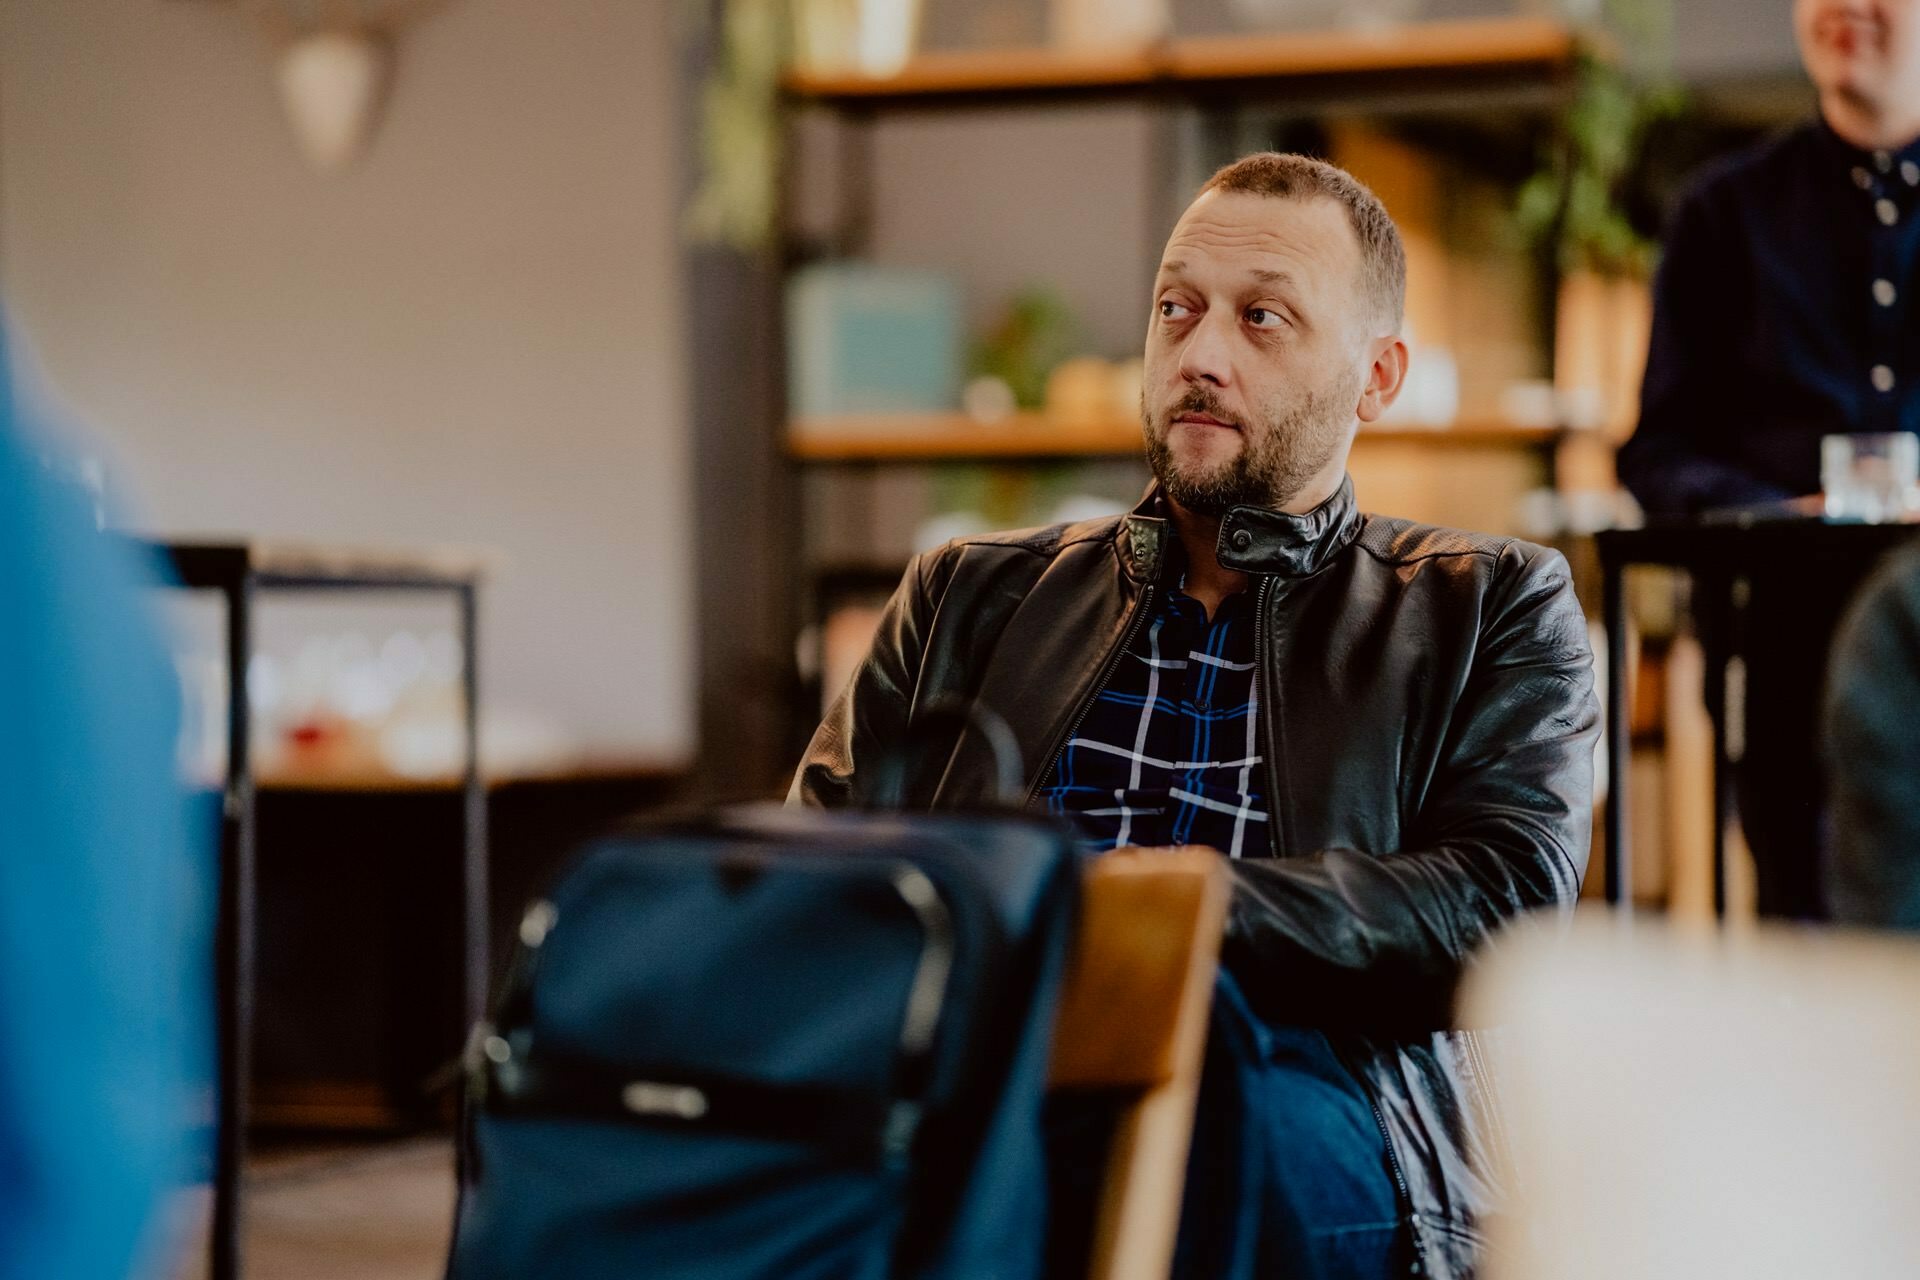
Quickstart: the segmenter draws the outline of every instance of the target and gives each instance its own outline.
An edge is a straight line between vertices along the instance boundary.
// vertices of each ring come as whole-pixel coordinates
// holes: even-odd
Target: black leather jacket
[[[1254,575],[1262,732],[1273,858],[1239,859],[1223,957],[1263,1017],[1323,1029],[1371,1094],[1397,1165],[1417,1255],[1427,1276],[1470,1276],[1506,1152],[1479,1036],[1450,1030],[1453,994],[1465,959],[1492,931],[1524,911],[1573,903],[1588,859],[1597,714],[1586,625],[1561,554],[1531,544],[1359,514],[1350,485],[1303,517],[1243,506],[1224,517],[1217,554],[1223,566]],[[920,710],[955,699],[978,699],[1008,720],[1027,763],[1029,803],[1178,557],[1177,540],[1151,494],[1132,515],[957,541],[916,558],[889,605],[871,653],[815,735],[794,781],[790,800],[833,807],[870,799],[879,760],[895,756]],[[909,807],[971,807],[993,802],[995,753],[976,728],[954,729],[904,779]]]

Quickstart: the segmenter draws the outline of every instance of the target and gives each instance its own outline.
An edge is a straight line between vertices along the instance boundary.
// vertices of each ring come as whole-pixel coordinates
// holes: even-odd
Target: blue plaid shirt
[[[1154,616],[1141,625],[1073,737],[1065,745],[1042,792],[1049,812],[1071,817],[1094,848],[1103,850],[1128,845],[1207,845],[1234,856],[1267,854],[1270,847],[1257,726],[1258,692],[1255,668],[1254,592],[1248,591],[1225,598],[1210,621],[1200,603],[1171,588]]]

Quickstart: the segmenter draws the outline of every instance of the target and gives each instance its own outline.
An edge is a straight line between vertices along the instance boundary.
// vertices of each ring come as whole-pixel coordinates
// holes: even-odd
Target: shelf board
[[[961,414],[870,415],[798,420],[791,425],[787,442],[788,456],[803,462],[881,463],[1048,458],[1137,458],[1143,454],[1139,421],[1124,419],[1068,425],[1053,422],[1041,413],[1020,413],[1000,423],[982,424]],[[1356,449],[1381,444],[1403,444],[1441,448],[1544,448],[1556,442],[1562,433],[1554,428],[1519,427],[1497,423],[1462,423],[1444,427],[1418,426],[1365,427],[1357,434]]]
[[[1092,457],[1138,456],[1143,448],[1139,422],[1118,420],[1069,425],[1053,422],[1040,413],[1020,413],[998,423],[984,424],[962,414],[862,415],[828,419],[801,419],[792,424],[788,438],[788,454],[801,461],[899,461],[983,458]]]
[[[1172,41],[1165,49],[1165,75],[1180,83],[1198,83],[1329,75],[1345,76],[1425,71],[1522,74],[1550,77],[1571,64],[1579,45],[1572,28],[1545,18],[1515,17],[1421,22],[1383,28],[1259,35],[1228,35]]]
[[[947,97],[988,97],[1041,93],[1140,91],[1152,86],[1163,76],[1162,64],[1152,49],[1089,54],[1038,47],[930,52],[917,55],[901,72],[884,78],[854,73],[790,72],[785,81],[786,91],[795,98],[825,102],[885,104],[891,102]]]
[[[1130,49],[1092,53],[1037,47],[923,53],[894,76],[876,77],[857,74],[792,72],[783,83],[791,98],[844,108],[870,109],[1053,96],[1126,96],[1240,87],[1260,82],[1299,87],[1322,81],[1347,86],[1377,78],[1380,88],[1400,91],[1408,79],[1455,78],[1470,86],[1490,79],[1555,81],[1571,66],[1583,38],[1567,25],[1545,18],[1515,17],[1406,23],[1389,27],[1172,39]]]

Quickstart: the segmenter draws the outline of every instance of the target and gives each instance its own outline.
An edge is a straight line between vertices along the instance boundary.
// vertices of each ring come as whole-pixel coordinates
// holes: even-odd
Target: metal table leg
[[[1631,676],[1624,585],[1624,565],[1603,558],[1603,604],[1607,641],[1607,743],[1608,787],[1605,805],[1605,898],[1611,906],[1631,904],[1631,857],[1626,828],[1629,817],[1627,790],[1630,761],[1629,685]]]
[[[217,1035],[218,1039],[216,1151],[211,1239],[211,1280],[237,1280],[241,1266],[240,1225],[242,1206],[255,982],[255,801],[250,749],[250,720],[246,678],[251,652],[252,576],[244,574],[225,588],[228,683],[228,756],[216,944]]]
[[[1708,608],[1714,611],[1715,634],[1725,638],[1717,653],[1709,656],[1710,666],[1704,677],[1719,693],[1720,715],[1713,717],[1712,834],[1713,911],[1717,920],[1725,918],[1727,902],[1727,827],[1734,810],[1732,770],[1745,751],[1745,703],[1744,623],[1749,586],[1746,579],[1714,576],[1701,581]]]
[[[463,863],[464,965],[464,992],[466,1023],[470,1027],[485,1015],[489,983],[489,871],[487,847],[487,801],[480,769],[477,654],[477,590],[471,583],[457,590],[463,657],[464,715],[466,750],[463,799],[464,821]]]

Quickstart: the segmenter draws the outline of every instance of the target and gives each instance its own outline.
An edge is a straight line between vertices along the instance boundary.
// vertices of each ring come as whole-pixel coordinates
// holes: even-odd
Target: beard
[[[1164,494],[1180,506],[1201,516],[1222,517],[1235,505],[1277,509],[1293,501],[1345,446],[1359,389],[1314,389],[1278,416],[1241,420],[1242,448],[1230,459],[1211,463],[1176,461],[1169,443],[1173,417],[1183,413],[1200,413],[1231,422],[1214,393],[1207,386],[1196,386],[1158,416],[1141,406],[1147,461]]]

